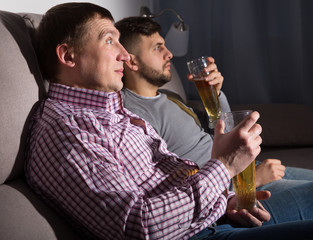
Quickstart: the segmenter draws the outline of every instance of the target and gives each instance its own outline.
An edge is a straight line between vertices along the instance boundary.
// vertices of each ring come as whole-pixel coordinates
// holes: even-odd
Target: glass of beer
[[[255,161],[253,161],[244,171],[232,178],[235,192],[237,197],[237,201],[236,208],[238,210],[245,209],[249,210],[253,207],[257,206],[256,196],[255,173]],[[238,111],[228,112],[222,114],[222,118],[225,123],[225,133],[230,131],[240,122],[247,116],[253,112],[250,110],[240,110]]]
[[[203,69],[208,66],[207,57],[203,56],[201,57],[187,62],[187,64],[190,74],[192,74],[194,82],[196,86],[201,99],[207,113],[209,117],[209,128],[212,129],[216,126],[216,121],[221,117],[221,109],[219,100],[215,86],[212,86],[204,79],[209,73]]]

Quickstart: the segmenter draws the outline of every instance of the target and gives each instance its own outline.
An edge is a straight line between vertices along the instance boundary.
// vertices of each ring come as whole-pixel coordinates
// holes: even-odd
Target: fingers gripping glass
[[[204,70],[208,65],[207,59],[206,55],[201,57],[187,62],[187,65],[190,73],[193,77],[194,82],[196,86],[201,99],[207,113],[209,117],[209,128],[212,129],[216,126],[216,121],[220,118],[221,114],[221,109],[219,100],[217,92],[215,86],[209,85],[205,78],[208,74],[208,72]]]
[[[233,181],[234,188],[237,198],[237,207],[236,205],[237,210],[246,209],[248,210],[257,205],[256,197],[255,162],[254,160],[246,169],[232,179]],[[224,113],[222,115],[222,119],[225,123],[225,133],[230,131],[239,123],[246,117],[253,112],[250,110],[243,110],[239,111],[236,111]]]

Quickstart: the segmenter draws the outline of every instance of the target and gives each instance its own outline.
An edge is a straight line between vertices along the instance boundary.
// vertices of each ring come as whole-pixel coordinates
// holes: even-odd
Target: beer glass
[[[245,209],[249,210],[253,207],[256,207],[257,202],[256,199],[255,171],[255,161],[253,161],[244,171],[232,178],[235,192],[237,197],[237,201],[236,208],[238,210]],[[240,122],[247,116],[253,112],[250,110],[241,110],[239,111],[228,112],[222,114],[222,119],[225,123],[225,133],[230,131]]]
[[[205,56],[200,57],[200,58],[189,61],[187,64],[190,74],[192,74],[194,82],[206,111],[209,117],[209,128],[212,129],[216,126],[216,121],[220,118],[221,114],[221,109],[219,100],[215,86],[213,86],[209,85],[207,81],[206,82],[204,78],[210,73],[208,73],[203,69],[208,66],[207,57]]]

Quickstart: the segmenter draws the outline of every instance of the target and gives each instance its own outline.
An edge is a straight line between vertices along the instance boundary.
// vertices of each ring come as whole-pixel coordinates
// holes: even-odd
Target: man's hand
[[[250,210],[243,209],[239,211],[235,210],[236,204],[236,196],[235,196],[228,201],[226,212],[227,219],[229,222],[239,224],[244,227],[253,227],[262,226],[262,223],[270,220],[270,215],[264,208],[261,204],[262,203],[258,202],[258,207],[255,207]],[[264,200],[268,199],[271,195],[269,191],[258,191],[256,194],[257,200]]]
[[[248,116],[236,126],[229,132],[225,134],[224,132],[225,124],[222,120],[218,120],[215,130],[212,152],[212,157],[221,161],[225,166],[227,168],[231,178],[241,172],[254,160],[261,150],[260,145],[263,142],[260,136],[262,129],[260,125],[255,123],[260,116],[258,112],[253,112]]]
[[[217,91],[218,96],[219,95],[221,90],[224,78],[223,78],[222,74],[218,71],[217,66],[215,63],[215,59],[212,57],[208,57],[207,59],[208,65],[205,69],[206,72],[209,73],[205,78],[209,85],[214,85]],[[190,81],[193,81],[193,76],[190,74],[187,75],[187,76]]]
[[[286,167],[282,165],[280,160],[276,159],[266,159],[258,165],[256,167],[256,186],[257,188],[264,185],[274,181],[279,180],[285,175],[285,171]]]

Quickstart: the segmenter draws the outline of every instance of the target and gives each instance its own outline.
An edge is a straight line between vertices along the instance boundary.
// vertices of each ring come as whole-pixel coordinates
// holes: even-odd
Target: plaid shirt
[[[48,96],[41,104],[32,120],[26,165],[26,177],[31,187],[47,201],[68,217],[71,222],[78,224],[99,238],[106,239],[187,239],[219,219],[225,212],[227,200],[222,193],[228,186],[230,182],[229,174],[225,167],[220,161],[213,159],[200,169],[192,162],[178,158],[175,154],[168,151],[165,143],[155,131],[152,126],[123,107],[120,93],[110,93],[86,89],[73,88],[58,84],[50,84]]]

